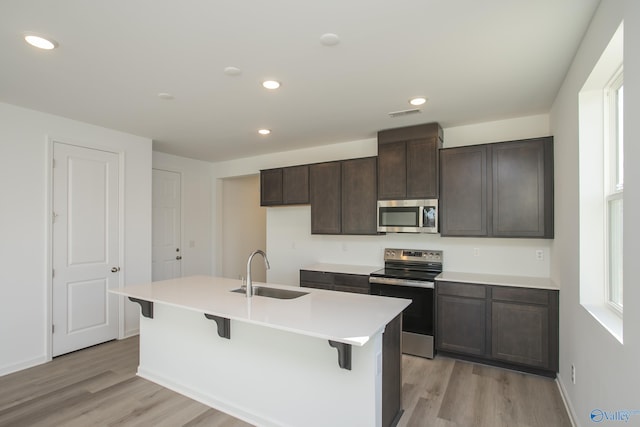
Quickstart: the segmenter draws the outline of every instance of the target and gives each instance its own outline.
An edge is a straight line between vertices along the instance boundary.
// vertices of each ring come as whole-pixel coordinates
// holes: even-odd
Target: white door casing
[[[53,238],[52,265],[53,269],[52,290],[52,355],[56,356],[117,338],[118,334],[118,298],[107,290],[119,287],[120,274],[119,259],[119,156],[115,153],[61,143],[53,142]]]
[[[152,281],[158,281],[181,277],[182,273],[181,228],[181,177],[179,173],[162,170],[153,169],[153,190],[152,249]]]

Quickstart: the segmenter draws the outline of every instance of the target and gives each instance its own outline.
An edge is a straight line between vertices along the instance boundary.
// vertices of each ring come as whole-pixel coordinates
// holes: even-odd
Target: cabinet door
[[[442,236],[488,236],[488,203],[490,196],[487,174],[488,170],[487,145],[445,149],[440,151],[441,185],[440,210],[440,227]]]
[[[406,174],[407,162],[406,144],[404,141],[387,143],[378,145],[378,200],[387,200],[404,199],[406,196]]]
[[[343,161],[342,166],[342,234],[377,234],[377,219],[376,215],[377,195],[376,187],[377,173],[377,163],[375,157],[370,157]]]
[[[300,270],[300,286],[304,287],[328,290],[332,290],[334,289],[333,285],[334,277],[333,273],[317,271],[304,270]]]
[[[542,368],[550,368],[549,329],[549,306],[523,304],[497,301],[493,301],[491,325],[492,337],[492,345],[491,354],[493,359]]]
[[[310,191],[311,213],[311,230],[312,234],[341,234],[341,162],[329,162],[310,165]]]
[[[299,166],[287,167],[282,170],[283,204],[287,205],[298,204],[309,204],[309,166],[306,165]]]
[[[436,349],[471,355],[483,356],[486,352],[486,299],[467,298],[447,295],[437,295],[437,304]]]
[[[406,199],[437,199],[439,191],[438,154],[439,150],[438,137],[424,139],[412,140],[406,143],[407,164],[406,181]]]
[[[282,168],[277,169],[263,170],[260,173],[260,183],[261,206],[281,205],[283,200],[283,181]]]
[[[553,209],[552,205],[553,195],[553,187],[552,146],[551,138],[540,138],[529,140],[492,144],[492,160],[493,192],[492,196],[493,235],[497,237],[553,237]]]

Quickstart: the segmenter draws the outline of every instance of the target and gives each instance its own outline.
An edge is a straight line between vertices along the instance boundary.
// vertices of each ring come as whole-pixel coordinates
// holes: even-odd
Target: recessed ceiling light
[[[427,100],[425,97],[415,97],[411,99],[410,98],[409,102],[411,105],[418,106],[425,104]]]
[[[57,47],[58,43],[54,40],[45,38],[44,37],[31,34],[25,34],[24,38],[26,42],[35,47],[46,50],[51,50]]]
[[[338,36],[338,35],[331,33],[325,33],[320,37],[320,41],[322,45],[329,46],[334,46],[338,44],[339,44],[340,40]]]
[[[270,90],[274,90],[279,88],[280,87],[280,83],[278,81],[272,80],[267,80],[262,83],[263,87]]]
[[[173,100],[174,98],[174,96],[172,94],[168,93],[158,93],[158,97],[163,100]]]
[[[259,129],[258,132],[259,134],[264,135],[269,135],[271,132],[271,130],[267,129]]]

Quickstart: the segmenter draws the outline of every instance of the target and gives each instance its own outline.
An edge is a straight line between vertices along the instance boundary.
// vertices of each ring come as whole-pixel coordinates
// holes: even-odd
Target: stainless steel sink
[[[262,286],[253,286],[253,295],[279,299],[294,299],[308,294],[308,292],[305,292],[266,287]],[[246,288],[241,287],[233,290],[230,292],[241,293],[246,293]]]

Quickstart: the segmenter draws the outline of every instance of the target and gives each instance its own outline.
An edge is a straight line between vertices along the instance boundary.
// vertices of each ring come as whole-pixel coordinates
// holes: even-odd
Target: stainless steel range
[[[384,252],[385,267],[370,274],[371,294],[378,295],[411,299],[412,303],[403,311],[403,338],[402,349],[404,353],[430,358],[434,357],[434,278],[442,272],[443,251],[418,249],[399,249],[387,248]]]

